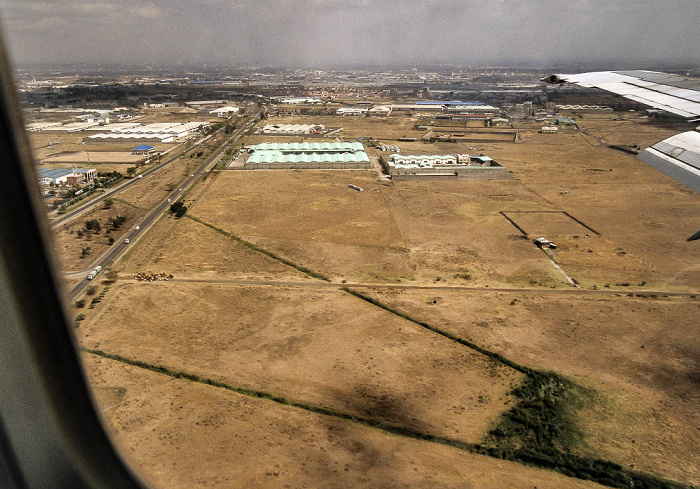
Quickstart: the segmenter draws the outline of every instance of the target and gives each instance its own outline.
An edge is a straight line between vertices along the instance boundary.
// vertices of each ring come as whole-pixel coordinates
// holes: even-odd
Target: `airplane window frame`
[[[40,195],[30,148],[25,131],[3,33],[0,31],[0,149],[3,155],[3,176],[0,180],[0,485],[15,488],[102,488],[138,489],[147,487],[133,472],[114,447],[104,427],[87,384],[70,324],[65,313],[65,304],[48,246],[50,239],[48,220],[41,210]]]

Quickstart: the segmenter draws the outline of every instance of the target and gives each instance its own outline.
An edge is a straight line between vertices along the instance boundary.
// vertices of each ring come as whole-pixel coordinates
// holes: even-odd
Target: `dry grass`
[[[527,268],[548,286],[560,283],[547,258],[532,245],[514,235],[514,229],[497,211],[504,206],[537,207],[536,199],[516,182],[408,182],[397,185],[377,184],[372,172],[297,171],[293,172],[224,172],[190,212],[232,233],[253,241],[297,262],[338,279],[378,281],[440,281],[464,283],[465,278],[497,284],[522,283],[522,271]],[[347,183],[354,183],[366,189],[361,194],[347,188]]]
[[[594,402],[578,415],[586,435],[587,452],[641,470],[696,484],[700,481],[700,442],[695,432],[698,419],[696,405],[700,395],[694,378],[699,351],[700,336],[695,325],[698,308],[698,299],[649,299],[621,297],[599,298],[578,298],[574,296],[544,296],[536,294],[492,293],[468,294],[446,291],[375,291],[372,296],[417,318],[441,325],[444,329],[504,355],[517,362],[541,369],[553,369],[596,391]]]
[[[130,464],[152,486],[172,489],[210,487],[333,487],[376,488],[413,487],[420,488],[453,487],[496,489],[519,489],[536,486],[540,489],[593,489],[601,486],[588,482],[574,480],[555,473],[468,453],[452,448],[386,434],[375,429],[261,400],[230,393],[219,389],[172,378],[90,355],[85,355],[88,372],[103,414]]]
[[[260,287],[215,286],[189,284],[136,283],[113,286],[98,315],[81,324],[82,345],[219,380],[238,387],[263,391],[348,413],[380,420],[406,428],[476,443],[489,425],[504,408],[506,392],[523,377],[513,370],[340,291],[321,291]],[[121,327],[103,328],[102,314]],[[206,321],[202,321],[202,311],[207,311]]]

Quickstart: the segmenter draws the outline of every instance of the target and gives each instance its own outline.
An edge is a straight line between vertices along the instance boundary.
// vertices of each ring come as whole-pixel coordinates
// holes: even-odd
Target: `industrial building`
[[[290,98],[286,98],[278,99],[278,103],[282,104],[295,105],[310,105],[321,104],[324,102],[320,99],[311,97],[292,97]]]
[[[225,107],[218,108],[209,112],[209,114],[214,115],[220,118],[226,118],[240,111],[239,107],[227,106]]]
[[[170,143],[175,141],[175,139],[185,137],[202,130],[202,128],[210,126],[208,122],[191,122],[187,123],[154,123],[128,127],[114,132],[106,133],[100,133],[83,138],[83,142],[96,143],[116,143],[120,142],[139,143]]]
[[[175,141],[175,137],[171,134],[164,134],[122,133],[100,133],[83,138],[83,142],[88,143],[127,143],[131,144],[140,143],[171,143]]]
[[[200,108],[208,106],[222,105],[228,102],[225,100],[202,100],[200,101],[189,101],[185,102],[185,106],[195,108]]]
[[[470,104],[468,105],[455,105],[446,107],[446,111],[453,117],[459,117],[479,119],[491,118],[500,114],[500,109],[497,108],[490,105],[482,105]]]
[[[148,156],[154,153],[155,153],[155,147],[147,145],[141,145],[132,149],[132,155],[143,155]]]
[[[364,107],[342,107],[336,110],[335,114],[341,116],[363,116],[368,113],[368,109]]]
[[[39,182],[44,185],[76,185],[82,183],[93,181],[97,174],[97,169],[52,169],[42,168],[38,170]]]
[[[244,164],[244,169],[370,169],[370,162],[363,145],[358,142],[333,142],[311,143],[305,142],[303,143],[262,143],[250,148],[251,155]]]
[[[395,111],[435,112],[443,112],[466,113],[461,111],[468,111],[468,108],[474,108],[473,113],[479,112],[478,107],[493,107],[485,105],[483,102],[475,101],[466,101],[454,100],[450,101],[438,100],[427,100],[423,101],[418,101],[402,104],[393,104],[386,106]],[[495,112],[498,113],[498,108]],[[458,110],[451,110],[456,108]]]
[[[321,124],[267,124],[259,131],[261,134],[272,135],[293,135],[316,134],[320,134],[324,132],[325,126]]]
[[[375,116],[387,116],[391,115],[392,110],[390,106],[382,105],[378,106],[376,106],[369,109],[368,114],[368,115]]]
[[[477,179],[514,179],[514,174],[485,154],[476,156],[467,154],[449,155],[410,155],[392,154],[387,157],[381,156],[380,161],[392,179],[401,180],[416,178],[435,178],[439,179],[452,178]]]

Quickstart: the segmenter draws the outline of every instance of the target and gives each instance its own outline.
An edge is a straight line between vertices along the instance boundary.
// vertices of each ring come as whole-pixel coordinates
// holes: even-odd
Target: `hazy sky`
[[[503,0],[194,0],[106,0],[93,2],[80,0],[0,0],[0,15],[13,60],[17,63],[68,62],[110,63],[131,62],[236,65],[264,64],[312,67],[340,67],[351,64],[422,65],[436,63],[501,65],[599,61],[634,66],[662,60],[700,65],[700,0],[628,0],[624,1],[558,0],[511,1]]]

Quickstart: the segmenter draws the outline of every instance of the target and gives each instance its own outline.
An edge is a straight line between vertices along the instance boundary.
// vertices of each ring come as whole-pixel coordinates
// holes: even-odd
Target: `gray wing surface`
[[[605,90],[635,101],[691,120],[700,119],[700,79],[658,72],[638,70],[640,71],[612,71],[575,74],[555,74],[542,78],[542,81],[554,84],[569,82],[585,87],[593,87]],[[700,193],[700,128],[672,136],[651,146],[640,153],[637,158],[696,192]],[[700,239],[700,231],[694,235],[689,240]]]
[[[546,77],[542,80],[552,83],[570,82],[586,87],[594,87],[615,93],[631,100],[690,119],[700,118],[700,79],[656,72],[638,70],[640,71],[619,71],[593,72],[577,74],[557,74]]]

